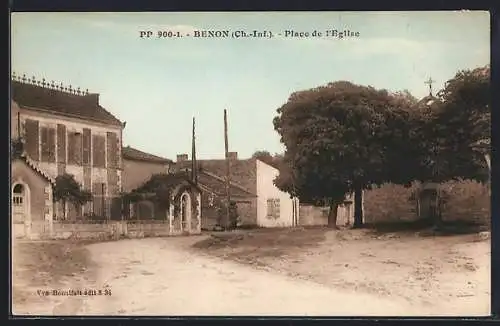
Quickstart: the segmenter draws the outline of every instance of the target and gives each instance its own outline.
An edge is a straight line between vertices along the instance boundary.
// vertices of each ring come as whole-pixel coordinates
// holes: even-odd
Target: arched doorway
[[[15,183],[12,189],[12,217],[14,222],[25,222],[28,218],[29,213],[28,192],[29,190],[25,184],[19,183]]]
[[[11,199],[12,197],[11,215],[13,226],[13,233],[14,237],[24,237],[29,236],[31,232],[30,191],[29,187],[24,183],[19,181],[12,184]]]
[[[186,192],[182,194],[181,199],[181,230],[184,231],[190,231],[191,211],[191,199],[190,195]]]

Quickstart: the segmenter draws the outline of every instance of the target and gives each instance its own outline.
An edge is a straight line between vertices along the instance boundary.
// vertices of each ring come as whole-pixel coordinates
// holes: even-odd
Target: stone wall
[[[443,220],[448,221],[468,221],[483,224],[491,224],[491,199],[489,186],[478,182],[466,180],[468,181],[453,182],[449,182],[442,185],[445,196],[442,213]]]
[[[317,206],[305,204],[300,204],[299,209],[299,226],[321,226],[328,225],[329,206]],[[353,224],[353,205],[340,205],[337,210],[337,226],[347,226]]]
[[[187,233],[176,233],[170,229],[168,221],[153,221],[114,221],[106,223],[91,223],[87,221],[79,223],[73,222],[56,222],[42,221],[38,223],[31,223],[30,225],[14,224],[13,231],[15,236],[19,238],[40,239],[84,239],[107,240],[116,240],[122,238],[133,238],[154,237],[178,235],[184,235]],[[197,234],[194,230],[191,234]]]
[[[484,224],[488,224],[491,218],[491,199],[489,187],[487,185],[473,181],[452,181],[439,185],[443,195],[442,217],[444,221],[459,221],[478,222]],[[412,187],[406,188],[402,186],[391,184],[386,184],[364,192],[364,211],[365,223],[375,224],[379,223],[396,222],[410,222],[419,219],[416,201],[412,197],[412,193],[417,191],[419,185],[415,184]],[[420,206],[425,206],[424,202]],[[422,211],[426,207],[421,207]]]
[[[311,226],[315,225],[317,226],[324,225],[328,225],[328,215],[329,207],[322,207],[310,205],[300,204],[299,209],[299,225],[304,226]]]
[[[414,221],[418,219],[416,202],[410,199],[412,192],[416,190],[416,185],[410,188],[406,188],[403,186],[391,184],[385,184],[370,190],[364,191],[364,222],[367,223],[372,224],[388,222]]]

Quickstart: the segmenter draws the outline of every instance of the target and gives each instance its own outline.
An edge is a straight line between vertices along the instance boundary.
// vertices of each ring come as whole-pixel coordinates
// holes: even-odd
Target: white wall
[[[257,225],[263,227],[284,227],[293,226],[293,210],[294,200],[291,199],[289,194],[281,191],[274,185],[273,180],[279,175],[279,171],[273,167],[259,160],[256,160],[257,167]],[[276,219],[267,217],[267,199],[279,199],[280,205],[280,216]]]

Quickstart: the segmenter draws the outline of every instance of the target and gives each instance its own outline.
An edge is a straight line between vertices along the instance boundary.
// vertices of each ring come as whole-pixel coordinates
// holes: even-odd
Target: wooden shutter
[[[83,165],[90,165],[91,159],[91,130],[87,128],[83,128],[83,155],[82,159]]]
[[[38,161],[40,159],[39,156],[39,122],[36,120],[27,119],[25,122],[25,146],[27,154],[34,160]]]
[[[53,128],[49,128],[48,131],[48,162],[54,163],[56,160],[56,130]]]
[[[40,128],[41,146],[41,161],[44,162],[48,162],[49,151],[48,150],[48,128],[46,127],[42,127]]]
[[[66,126],[62,124],[58,124],[57,127],[57,158],[59,163],[66,163],[66,143],[67,141]]]

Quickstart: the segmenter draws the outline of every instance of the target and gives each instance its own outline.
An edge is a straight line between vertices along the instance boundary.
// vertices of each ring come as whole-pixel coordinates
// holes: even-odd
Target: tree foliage
[[[412,107],[413,113],[408,123],[409,141],[406,145],[406,155],[412,159],[408,163],[408,176],[415,180],[436,182],[440,183],[455,179],[472,179],[484,182],[488,177],[488,171],[486,162],[482,153],[478,153],[473,145],[479,140],[490,138],[490,105],[489,94],[490,90],[489,81],[489,71],[482,69],[460,71],[451,79],[447,82],[445,88],[439,92],[437,97],[427,97]]]
[[[472,70],[462,70],[446,83],[445,87],[438,95],[443,104],[435,123],[441,126],[443,142],[446,149],[444,155],[449,161],[447,173],[450,179],[462,178],[484,181],[487,173],[487,165],[483,155],[490,152],[488,147],[478,153],[473,145],[482,140],[490,139],[491,125],[491,100],[490,77],[490,67],[486,66]]]
[[[279,177],[274,182],[281,189],[299,197],[304,202],[328,201],[332,211],[347,192],[361,193],[361,189],[366,189],[375,184],[392,183],[407,185],[416,180],[421,181],[442,182],[453,179],[469,179],[484,180],[486,163],[484,159],[484,150],[479,154],[474,146],[478,141],[490,138],[491,115],[490,110],[490,98],[489,67],[477,69],[460,71],[449,81],[437,97],[429,96],[419,101],[407,91],[393,93],[343,81],[333,83],[312,89],[293,93],[285,104],[277,110],[278,114],[274,120],[274,126],[286,148]],[[360,207],[359,197],[355,207],[358,212]]]
[[[331,210],[345,198],[346,193],[368,188],[373,184],[378,184],[403,176],[387,166],[388,156],[395,156],[398,151],[394,148],[404,148],[407,139],[405,131],[409,114],[407,102],[414,100],[406,94],[391,94],[385,90],[378,90],[372,87],[356,85],[350,82],[340,81],[309,90],[293,93],[287,102],[277,111],[278,115],[274,120],[275,130],[280,134],[282,142],[286,148],[284,159],[289,169],[276,180],[276,185],[282,189],[296,194],[303,201],[327,200],[331,205]]]
[[[272,154],[269,151],[265,150],[258,150],[253,153],[252,158],[272,158]]]
[[[55,180],[55,185],[53,189],[53,200],[56,202],[62,202],[63,206],[63,215],[66,216],[66,203],[71,203],[75,205],[82,205],[88,202],[93,198],[90,192],[82,189],[79,184],[75,179],[73,175],[67,173],[57,176]]]

